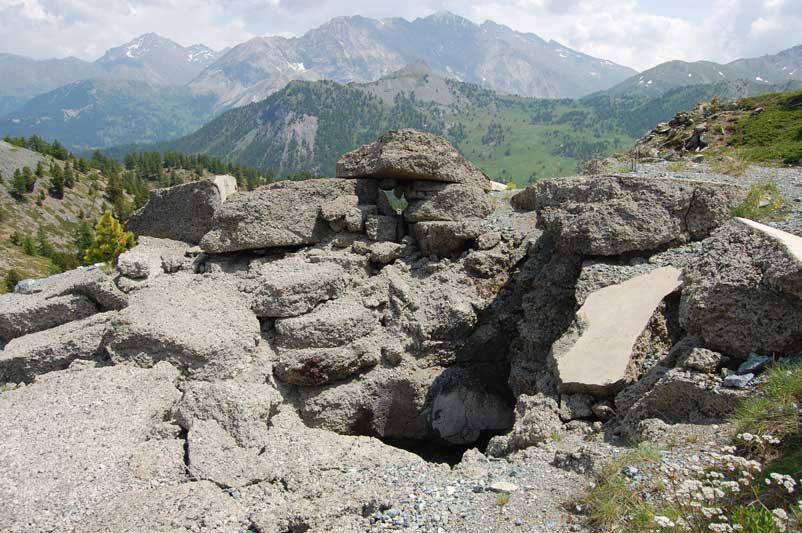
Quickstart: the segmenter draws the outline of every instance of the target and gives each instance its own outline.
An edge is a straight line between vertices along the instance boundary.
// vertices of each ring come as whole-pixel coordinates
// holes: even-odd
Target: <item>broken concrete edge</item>
[[[577,312],[574,324],[553,346],[549,355],[549,362],[558,380],[560,393],[585,393],[600,397],[612,396],[623,388],[628,379],[628,372],[636,343],[659,305],[665,298],[680,288],[681,271],[673,267],[664,267],[621,283],[603,288],[591,294]],[[629,301],[630,305],[624,305],[624,300]]]
[[[733,220],[749,228],[760,232],[782,245],[789,255],[802,265],[802,237],[797,236],[792,234],[746,218],[737,217]]]

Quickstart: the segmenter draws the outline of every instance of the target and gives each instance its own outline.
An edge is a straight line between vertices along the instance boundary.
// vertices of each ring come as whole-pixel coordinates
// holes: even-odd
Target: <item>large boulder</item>
[[[538,216],[538,224],[555,237],[559,248],[565,252],[594,256],[612,256],[637,251],[650,251],[705,238],[710,232],[731,218],[731,210],[743,200],[746,193],[744,189],[734,185],[666,178],[604,176],[540,180],[535,186],[534,203]]]
[[[481,227],[473,221],[450,222],[446,221],[429,221],[427,222],[418,222],[412,226],[412,232],[419,245],[421,252],[425,255],[433,255],[444,257],[467,250],[482,232]]]
[[[160,361],[168,361],[190,377],[197,379],[223,379],[237,375],[248,368],[252,363],[260,337],[259,323],[242,294],[224,279],[195,278],[191,276],[171,276],[138,291],[130,306],[115,316],[104,338],[104,345],[114,362],[132,362],[141,366],[151,366]]]
[[[297,317],[285,318],[277,320],[275,325],[276,333],[276,343],[279,347],[290,348],[327,348],[341,346],[349,342],[365,336],[375,330],[380,325],[372,310],[366,308],[360,303],[351,299],[339,299],[319,305],[314,311]]]
[[[738,219],[719,230],[703,243],[702,254],[685,269],[684,286],[680,310],[680,321],[689,333],[698,337],[710,348],[744,359],[750,353],[797,353],[802,334],[802,238],[748,220]]]
[[[181,269],[187,262],[186,254],[190,247],[185,242],[144,236],[139,238],[137,246],[125,252],[118,257],[116,268],[118,272],[129,279],[142,280],[155,277],[165,272],[171,273]]]
[[[343,227],[354,224],[350,208],[358,205],[375,204],[377,192],[376,183],[362,180],[313,179],[304,181],[283,181],[264,186],[248,193],[235,195],[229,199],[215,215],[208,232],[201,240],[201,247],[209,253],[221,253],[233,251],[314,244],[332,232],[329,222],[342,221]],[[328,221],[320,213],[325,205]],[[339,197],[347,197],[347,201],[335,202]]]
[[[74,525],[95,507],[127,492],[179,485],[185,481],[184,442],[178,437],[180,428],[166,422],[171,407],[182,395],[175,385],[179,372],[164,362],[151,370],[122,366],[55,372],[39,377],[34,384],[0,394],[0,432],[3,436],[3,444],[0,448],[0,499],[3,503],[0,515],[0,531],[74,531]]]
[[[491,182],[480,169],[468,161],[444,138],[428,133],[410,129],[390,130],[375,142],[344,154],[337,163],[337,178],[361,178],[394,179],[399,181],[422,180],[464,184],[476,187],[486,192],[491,189]]]
[[[182,241],[196,245],[211,228],[213,216],[223,203],[224,197],[217,183],[205,180],[175,186],[152,191],[148,202],[140,209],[131,215],[126,224],[127,228],[138,236],[142,235]],[[232,191],[224,178],[221,183],[226,195]]]
[[[576,321],[563,336],[553,345],[550,357],[562,393],[585,393],[601,396],[610,396],[621,390],[628,383],[638,378],[633,372],[633,366],[643,354],[644,343],[639,341],[661,303],[665,298],[679,288],[681,272],[674,267],[665,267],[618,284],[603,288],[589,295],[577,313]]]

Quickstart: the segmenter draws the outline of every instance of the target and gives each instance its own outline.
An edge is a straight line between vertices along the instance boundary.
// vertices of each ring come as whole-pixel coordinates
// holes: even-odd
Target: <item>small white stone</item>
[[[512,493],[518,490],[518,486],[514,484],[509,482],[499,481],[495,481],[489,485],[489,490],[500,493]]]

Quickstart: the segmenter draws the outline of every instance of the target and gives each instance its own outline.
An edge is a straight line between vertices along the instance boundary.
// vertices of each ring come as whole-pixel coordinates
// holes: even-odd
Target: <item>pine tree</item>
[[[75,183],[75,174],[71,165],[69,163],[65,164],[63,180],[64,185],[68,188],[72,188]]]
[[[98,222],[95,228],[95,233],[92,244],[85,254],[84,259],[87,263],[96,263],[103,262],[111,264],[116,263],[117,258],[120,254],[134,246],[134,238],[133,233],[124,231],[119,221],[115,219],[110,211],[106,210]]]
[[[110,175],[107,181],[106,196],[108,200],[111,204],[115,204],[123,195],[123,186],[122,181],[119,176],[115,175]]]
[[[22,168],[22,173],[26,181],[26,190],[30,193],[34,191],[36,181],[36,177],[33,173],[30,168],[26,166]]]
[[[45,171],[44,166],[42,161],[38,161],[37,164],[35,174],[38,178],[43,178],[44,176]]]
[[[55,253],[55,249],[48,239],[45,231],[43,226],[39,226],[37,233],[37,251],[39,256],[51,258]]]
[[[17,270],[11,269],[6,274],[3,281],[4,288],[6,292],[13,292],[18,282],[23,280],[23,276]]]
[[[37,248],[33,240],[29,235],[25,235],[22,240],[22,245],[23,251],[26,255],[33,256],[37,255]]]
[[[50,185],[49,190],[50,194],[55,198],[62,199],[64,195],[65,180],[59,172],[59,175],[52,176]]]
[[[81,220],[75,231],[74,236],[74,243],[76,250],[76,257],[83,262],[88,249],[93,245],[94,233],[92,226],[85,220],[81,216]]]
[[[14,176],[10,193],[18,202],[23,202],[26,200],[25,195],[27,191],[27,180],[19,169],[15,169]]]

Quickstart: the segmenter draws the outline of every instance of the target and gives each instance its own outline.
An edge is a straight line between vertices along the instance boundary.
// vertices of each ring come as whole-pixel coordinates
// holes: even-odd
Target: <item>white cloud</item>
[[[802,0],[714,0],[703,8],[692,9],[696,1],[678,0],[668,3],[658,0],[414,0],[402,3],[391,0],[0,0],[0,50],[39,58],[72,55],[93,60],[107,50],[143,33],[153,31],[186,45],[201,42],[216,48],[235,45],[254,36],[271,34],[298,35],[325,22],[334,16],[359,14],[377,18],[395,16],[414,18],[445,8],[479,22],[489,19],[521,31],[532,32],[587,53],[641,69],[672,59],[726,61],[741,57],[771,53],[802,43],[798,28],[802,27]]]

